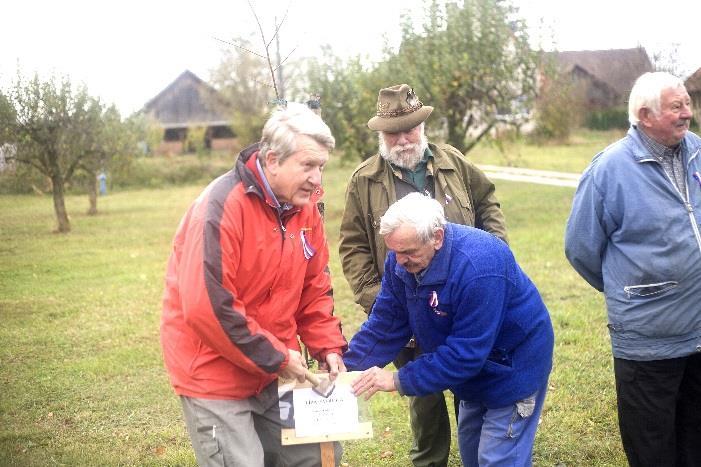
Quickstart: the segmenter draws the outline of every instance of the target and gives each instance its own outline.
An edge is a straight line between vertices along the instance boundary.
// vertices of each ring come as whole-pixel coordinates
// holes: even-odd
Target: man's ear
[[[276,152],[272,150],[268,150],[264,157],[264,167],[268,172],[275,173],[276,169],[278,165],[278,156]]]
[[[638,111],[638,117],[640,124],[644,127],[649,128],[651,125],[651,118],[655,115],[651,108],[645,107],[641,107]]]
[[[434,233],[432,241],[433,242],[433,246],[436,251],[440,249],[442,247],[444,240],[444,229],[442,228],[438,228]]]

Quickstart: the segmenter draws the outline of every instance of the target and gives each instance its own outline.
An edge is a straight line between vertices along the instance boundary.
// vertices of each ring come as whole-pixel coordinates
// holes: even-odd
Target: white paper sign
[[[358,429],[358,409],[357,398],[352,394],[350,385],[342,385],[338,384],[329,397],[325,398],[315,392],[310,388],[293,389],[293,403],[295,423],[295,433],[297,437],[320,436],[337,433],[347,433]]]

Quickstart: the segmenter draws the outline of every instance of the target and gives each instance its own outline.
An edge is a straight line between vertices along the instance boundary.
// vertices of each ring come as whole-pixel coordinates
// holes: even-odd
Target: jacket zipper
[[[284,244],[286,231],[286,227],[284,225],[282,221],[282,219],[279,213],[277,213],[277,216],[280,228],[281,238],[283,244]]]
[[[686,184],[687,197],[686,206],[687,210],[698,246],[701,253],[701,234],[699,231],[698,225],[695,219],[693,206],[691,204],[691,199],[689,191],[689,183]],[[687,164],[687,174],[688,174],[691,163],[701,150],[697,150],[693,155],[689,157],[689,160]]]
[[[678,194],[688,214],[689,218],[700,253],[701,253],[701,233],[699,230],[694,214],[694,210],[690,201],[689,184],[687,179],[686,188],[686,200],[669,175],[662,166],[656,159],[643,159],[638,162],[654,162],[659,166],[673,188]],[[693,155],[689,157],[686,169],[688,175],[691,163],[701,150],[697,150]]]

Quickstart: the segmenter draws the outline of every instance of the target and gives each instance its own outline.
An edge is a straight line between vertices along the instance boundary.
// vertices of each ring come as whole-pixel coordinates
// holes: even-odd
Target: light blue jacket
[[[652,360],[682,357],[701,351],[701,235],[698,228],[701,217],[701,182],[694,178],[695,173],[701,174],[701,138],[688,131],[682,143],[683,158],[687,171],[687,203],[662,167],[647,151],[635,129],[631,127],[627,136],[598,153],[583,174],[575,195],[565,234],[565,253],[571,264],[588,283],[605,294],[614,357],[635,360]]]

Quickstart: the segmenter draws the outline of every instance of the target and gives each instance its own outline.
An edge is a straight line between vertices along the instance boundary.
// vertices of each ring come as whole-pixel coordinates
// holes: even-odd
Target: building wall
[[[691,98],[692,104],[692,110],[694,117],[695,122],[697,127],[701,127],[701,91],[693,91],[689,93]]]
[[[169,156],[183,153],[184,145],[184,141],[162,141],[154,151],[156,155],[164,155]]]
[[[213,138],[211,141],[211,150],[221,152],[237,152],[240,148],[239,143],[237,138]]]

